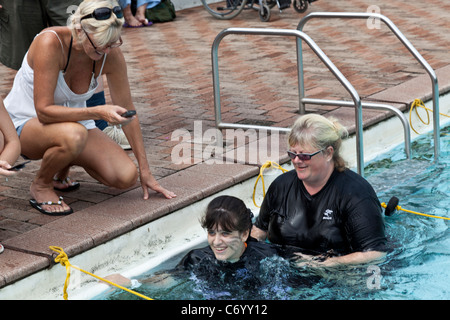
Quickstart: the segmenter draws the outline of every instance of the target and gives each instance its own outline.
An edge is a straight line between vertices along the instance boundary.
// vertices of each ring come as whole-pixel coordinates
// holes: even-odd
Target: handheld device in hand
[[[23,162],[15,165],[8,169],[8,171],[17,171],[24,168],[27,163],[31,162],[31,160],[30,160]]]
[[[136,111],[134,110],[128,110],[128,111],[122,114],[121,116],[127,118],[131,117],[135,115],[136,115]]]

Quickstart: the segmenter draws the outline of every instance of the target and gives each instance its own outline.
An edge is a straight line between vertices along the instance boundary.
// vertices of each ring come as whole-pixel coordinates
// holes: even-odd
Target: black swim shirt
[[[363,177],[348,169],[342,172],[334,171],[325,186],[316,194],[312,196],[308,193],[294,169],[276,178],[270,186],[261,206],[260,213],[255,222],[256,226],[260,229],[268,232],[268,240],[273,243],[299,247],[319,254],[332,251],[338,254],[346,254],[359,251],[385,251],[386,240],[384,222],[380,203],[371,185]]]

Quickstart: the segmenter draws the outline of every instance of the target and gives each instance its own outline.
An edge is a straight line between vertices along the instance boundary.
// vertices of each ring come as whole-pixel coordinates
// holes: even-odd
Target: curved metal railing
[[[341,12],[313,12],[302,18],[297,27],[297,30],[302,31],[307,22],[314,18],[324,18],[329,19],[333,18],[348,19],[377,19],[385,23],[388,27],[425,69],[431,79],[432,84],[433,116],[433,124],[434,150],[435,162],[439,158],[440,150],[440,142],[439,138],[440,134],[439,111],[439,97],[438,80],[435,72],[427,62],[389,18],[378,13],[363,13]],[[302,49],[302,42],[297,40],[297,58],[299,89],[300,113],[305,113],[305,102],[314,103],[309,99],[304,99],[304,92],[303,66]],[[410,133],[405,130],[405,148],[408,158],[410,158],[410,146],[407,146],[406,137]],[[385,108],[381,105],[377,105],[376,108]],[[366,104],[367,106],[371,105],[375,108],[375,104]],[[363,102],[363,107],[366,105]]]

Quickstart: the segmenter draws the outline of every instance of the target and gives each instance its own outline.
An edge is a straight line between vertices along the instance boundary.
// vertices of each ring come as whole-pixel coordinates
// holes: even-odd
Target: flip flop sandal
[[[69,207],[69,209],[65,211],[59,212],[54,212],[48,211],[42,208],[41,206],[46,205],[62,205],[62,203],[63,197],[59,197],[59,201],[55,203],[55,202],[50,201],[44,202],[38,202],[34,199],[29,200],[30,203],[32,207],[36,209],[40,212],[47,215],[54,216],[61,216],[68,215],[72,213],[73,213],[73,209]]]
[[[53,179],[56,183],[57,182],[68,185],[68,187],[62,188],[54,187],[54,191],[55,190],[63,192],[68,192],[76,190],[80,187],[80,183],[76,182],[72,182],[70,178],[68,177],[67,177],[64,179],[55,178]]]
[[[123,25],[124,28],[141,28],[146,26],[142,24],[140,25],[134,26],[129,24],[125,22]]]
[[[152,22],[147,19],[145,19],[145,22],[143,24],[144,27],[147,27],[153,25],[153,22]]]
[[[140,28],[147,27],[153,25],[153,22],[149,21],[146,19],[142,24],[137,26],[133,26],[125,22],[123,25],[124,28]]]

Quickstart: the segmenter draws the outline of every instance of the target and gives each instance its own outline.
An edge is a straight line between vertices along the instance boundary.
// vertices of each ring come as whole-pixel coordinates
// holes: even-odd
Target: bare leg
[[[135,164],[121,147],[111,139],[103,132],[97,128],[88,131],[88,137],[87,142],[83,150],[75,160],[71,164],[83,167],[93,178],[106,185],[120,189],[125,189],[131,187],[136,184],[138,173],[137,168]]]
[[[145,4],[140,6],[137,8],[135,18],[143,24],[149,23],[148,22],[148,20],[146,18],[145,14],[147,7],[148,4],[146,2]]]
[[[22,147],[22,153],[31,159],[42,159],[41,166],[34,179],[30,187],[30,192],[33,198],[38,202],[42,202],[51,201],[55,203],[60,199],[53,189],[53,177],[58,173],[66,169],[84,148],[88,137],[87,130],[80,124],[73,122],[59,123],[44,125],[40,123],[37,119],[32,119],[25,124],[20,138]],[[42,209],[52,212],[62,212],[68,210],[69,206],[63,202],[61,205],[43,205]]]
[[[142,25],[142,22],[135,18],[132,13],[131,9],[131,5],[128,5],[127,7],[123,9],[124,17],[127,24],[133,27],[137,27]]]
[[[5,145],[5,141],[4,136],[1,130],[0,131],[0,153],[2,152]]]

